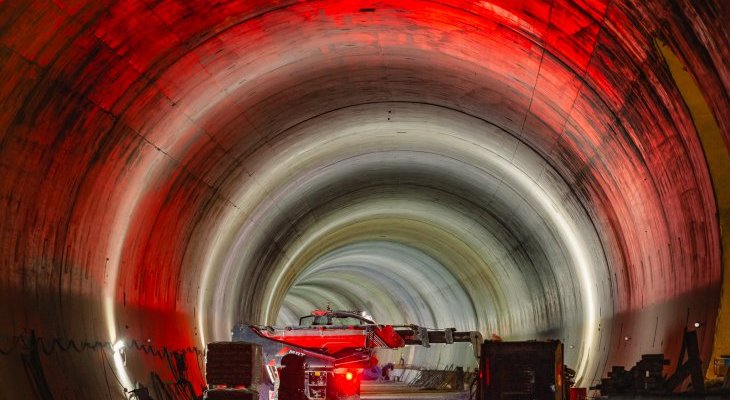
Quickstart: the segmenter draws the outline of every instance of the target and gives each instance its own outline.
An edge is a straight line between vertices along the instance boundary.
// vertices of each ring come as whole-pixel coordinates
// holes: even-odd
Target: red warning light
[[[336,391],[340,397],[358,395],[360,392],[360,381],[359,370],[355,369],[338,368],[334,370],[335,388]]]

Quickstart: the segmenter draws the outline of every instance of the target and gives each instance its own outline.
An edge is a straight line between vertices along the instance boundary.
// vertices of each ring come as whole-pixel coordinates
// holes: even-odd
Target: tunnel
[[[234,323],[288,325],[318,307],[365,311],[378,322],[476,331],[508,340],[560,339],[581,387],[595,385],[613,365],[632,366],[644,353],[664,353],[676,365],[684,329],[696,329],[707,376],[713,376],[712,360],[730,352],[730,246],[730,94],[729,7],[727,1],[653,0],[250,0],[8,0],[0,1],[0,379],[0,399],[123,399],[138,383],[157,388],[184,376],[197,396],[205,383],[203,356],[206,343],[230,339]],[[383,360],[403,358],[411,365],[475,367],[470,348],[456,345],[383,354]]]

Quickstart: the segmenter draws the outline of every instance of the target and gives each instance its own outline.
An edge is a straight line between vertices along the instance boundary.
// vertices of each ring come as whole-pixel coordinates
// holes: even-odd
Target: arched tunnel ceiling
[[[559,338],[567,343],[566,359],[585,386],[596,382],[608,365],[631,365],[643,353],[679,353],[679,336],[688,321],[702,321],[701,342],[705,359],[712,351],[723,267],[718,215],[728,204],[719,204],[695,124],[658,47],[666,42],[691,72],[728,145],[729,131],[727,7],[724,2],[482,1],[229,1],[0,2],[0,125],[0,194],[2,201],[0,375],[2,382],[18,381],[18,394],[69,390],[77,399],[110,395],[167,367],[147,351],[129,352],[124,366],[115,351],[102,373],[93,348],[74,354],[53,347],[31,365],[30,379],[17,365],[29,334],[61,343],[136,341],[162,350],[201,348],[210,340],[225,340],[233,322],[287,323],[314,306],[332,305],[370,310],[378,321],[476,329],[510,339]],[[411,355],[414,363],[469,364],[462,349]]]

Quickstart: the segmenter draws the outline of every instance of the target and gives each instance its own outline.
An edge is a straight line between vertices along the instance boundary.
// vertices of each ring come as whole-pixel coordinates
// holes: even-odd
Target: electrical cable
[[[109,385],[109,382],[106,370],[106,366],[104,362],[103,357],[101,354],[100,357],[102,357],[101,364],[102,362],[103,372],[104,376],[108,393],[109,399],[110,400],[112,400],[111,391],[111,389]]]
[[[101,353],[109,368],[112,372],[113,375],[121,388],[123,388],[126,393],[127,389],[124,385],[123,385],[121,381],[114,371],[114,369],[107,357],[106,352],[102,351]]]
[[[112,342],[96,341],[92,342],[69,339],[53,338],[53,339],[37,337],[32,330],[29,335],[17,335],[12,337],[12,344],[6,349],[0,348],[0,355],[8,356],[20,351],[41,352],[47,356],[60,352],[69,352],[74,351],[78,353],[101,350],[100,354],[105,382],[108,390],[109,399],[113,398],[107,372],[111,372],[120,388],[126,393],[128,389],[124,386],[108,358],[107,350],[114,352]],[[186,354],[193,352],[200,374],[204,375],[200,360],[205,353],[196,347],[189,347],[171,351],[164,347],[158,349],[149,344],[141,343],[133,339],[129,344],[129,348],[133,348],[143,353],[160,359],[166,362],[174,378],[175,382],[166,385],[158,374],[152,372],[153,387],[159,400],[198,399],[192,384],[185,376],[173,358],[180,357],[184,360]]]
[[[161,395],[164,394],[167,400],[175,400],[158,374],[152,371],[151,376],[153,384],[153,388],[154,388],[159,400],[163,400]]]
[[[55,338],[51,339],[40,337],[36,337],[35,344],[46,355],[50,355],[57,351],[67,352],[73,350],[79,353],[88,350],[96,350],[106,348],[111,350],[113,347],[112,343],[108,341],[103,341],[87,342],[89,341],[78,342],[72,339],[67,339]],[[158,357],[163,360],[168,360],[171,353],[166,347],[155,349],[152,345],[140,344],[135,340],[131,340],[130,346],[147,354]],[[12,354],[19,349],[25,351],[30,350],[31,346],[24,335],[12,336],[12,343],[7,350],[0,347],[0,355],[6,356]],[[194,353],[198,356],[205,355],[202,351],[196,347],[187,347],[171,352],[174,353]]]

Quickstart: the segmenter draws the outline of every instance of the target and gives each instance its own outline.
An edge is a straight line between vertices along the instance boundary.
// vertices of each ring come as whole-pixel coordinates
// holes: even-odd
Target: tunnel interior
[[[17,398],[120,398],[139,381],[150,387],[183,374],[170,360],[173,352],[187,361],[185,375],[198,395],[204,382],[201,354],[207,342],[228,340],[233,323],[293,324],[314,308],[366,310],[377,322],[475,330],[509,340],[560,339],[566,344],[566,363],[577,372],[579,386],[594,385],[612,365],[631,365],[645,353],[679,354],[683,330],[696,322],[704,362],[730,348],[726,312],[728,253],[721,231],[728,223],[726,178],[730,177],[730,80],[726,2],[561,0],[239,1],[0,1],[0,188],[0,264],[0,382]],[[476,365],[469,347],[453,346],[385,354],[421,366]],[[680,85],[667,54],[692,78]],[[692,104],[702,104],[709,126],[699,123]],[[699,95],[687,97],[682,85],[691,85]]]

